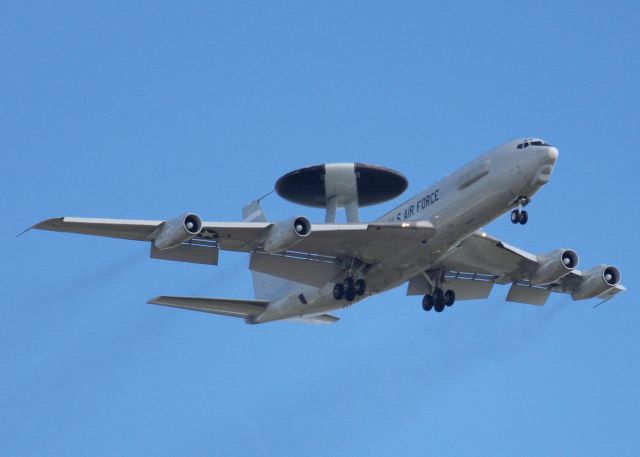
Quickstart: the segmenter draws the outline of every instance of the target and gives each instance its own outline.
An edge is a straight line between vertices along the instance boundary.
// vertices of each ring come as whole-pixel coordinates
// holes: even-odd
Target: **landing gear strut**
[[[428,294],[423,297],[422,304],[424,310],[429,312],[432,308],[437,312],[442,312],[445,308],[453,305],[455,301],[455,293],[453,290],[449,290],[443,291],[440,287],[435,288],[432,295]]]
[[[363,279],[359,279],[355,280],[352,276],[348,276],[342,283],[335,283],[333,290],[333,296],[335,300],[340,300],[344,298],[349,302],[353,301],[357,296],[361,296],[365,293],[366,289],[366,283]]]

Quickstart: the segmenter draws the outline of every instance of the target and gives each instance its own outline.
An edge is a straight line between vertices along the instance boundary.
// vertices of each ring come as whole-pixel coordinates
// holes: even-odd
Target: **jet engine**
[[[582,274],[584,278],[578,287],[572,294],[573,300],[578,300],[587,299],[599,296],[611,288],[619,284],[621,276],[620,272],[617,267],[606,265],[600,265]]]
[[[153,239],[154,246],[158,249],[162,250],[176,247],[194,237],[201,231],[202,225],[201,219],[196,214],[188,213],[174,219],[168,220],[162,223]]]
[[[266,238],[263,244],[264,251],[268,253],[273,253],[286,250],[292,247],[302,239],[311,233],[311,223],[307,218],[299,216],[291,219],[273,224],[270,228]]]
[[[579,260],[577,253],[572,250],[564,249],[558,249],[544,255],[538,256],[539,267],[531,277],[531,285],[542,285],[552,283],[563,277],[572,271],[578,266]]]

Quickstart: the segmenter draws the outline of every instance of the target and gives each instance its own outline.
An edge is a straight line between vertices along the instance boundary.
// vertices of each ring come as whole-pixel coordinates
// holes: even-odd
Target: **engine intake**
[[[539,267],[531,278],[531,285],[542,285],[552,283],[562,278],[572,271],[578,266],[579,260],[579,256],[575,251],[567,249],[557,249],[545,255],[538,256]]]
[[[298,216],[282,222],[274,223],[270,228],[266,238],[263,244],[264,251],[268,253],[273,253],[289,249],[302,239],[310,234],[312,229],[312,225],[308,219],[302,216]]]
[[[577,290],[573,292],[572,297],[576,300],[588,299],[599,296],[611,288],[614,287],[620,283],[621,275],[619,269],[613,266],[607,265],[600,265],[584,273],[584,278]]]
[[[160,227],[157,233],[153,239],[154,246],[158,249],[162,250],[176,247],[197,235],[202,230],[202,220],[195,214],[191,213],[187,213],[174,219],[165,221]]]

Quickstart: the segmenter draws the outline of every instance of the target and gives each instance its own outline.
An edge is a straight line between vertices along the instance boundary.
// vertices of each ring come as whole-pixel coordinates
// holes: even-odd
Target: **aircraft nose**
[[[544,185],[550,180],[552,172],[558,159],[559,153],[557,148],[550,146],[549,147],[541,148],[537,155],[537,164],[534,166],[536,171],[533,174],[533,176],[529,184],[532,187],[538,187]]]
[[[558,148],[551,146],[543,149],[539,157],[539,163],[542,165],[549,165],[553,166],[556,164],[559,154]]]

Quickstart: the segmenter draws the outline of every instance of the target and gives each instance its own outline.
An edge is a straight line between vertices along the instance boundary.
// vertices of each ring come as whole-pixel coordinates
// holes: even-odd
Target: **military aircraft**
[[[549,180],[558,158],[558,149],[540,139],[531,138],[508,142],[486,153],[372,222],[360,222],[359,207],[385,202],[403,193],[408,183],[402,174],[381,166],[357,163],[324,164],[296,170],[279,178],[274,188],[281,197],[297,203],[326,209],[325,223],[312,223],[302,215],[278,222],[268,222],[259,199],[243,208],[243,222],[205,222],[196,214],[188,213],[169,220],[128,220],[63,217],[44,220],[31,228],[128,239],[150,242],[151,258],[217,265],[220,250],[249,252],[256,299],[245,300],[197,297],[158,296],[149,303],[242,318],[251,325],[286,319],[314,323],[334,323],[340,319],[327,313],[349,306],[371,296],[407,283],[407,294],[422,296],[421,303],[425,311],[441,312],[459,300],[487,299],[494,284],[510,284],[507,301],[543,305],[552,292],[571,294],[574,300],[597,298],[607,300],[625,289],[620,283],[621,273],[615,266],[603,264],[584,271],[578,270],[579,256],[574,250],[562,248],[536,255],[503,242],[479,230],[487,223],[510,211],[512,224],[526,224],[529,214],[523,209]],[[345,208],[346,223],[336,223],[337,208]]]

